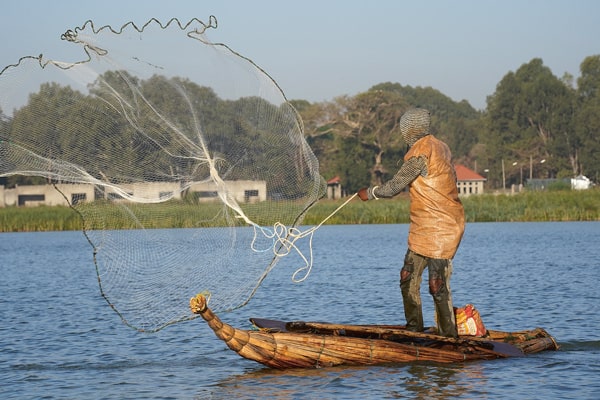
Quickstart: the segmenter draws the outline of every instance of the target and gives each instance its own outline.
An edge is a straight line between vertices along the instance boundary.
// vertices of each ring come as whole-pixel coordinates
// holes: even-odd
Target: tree
[[[0,106],[0,140],[2,140],[2,138],[7,138],[8,136],[11,120],[9,117],[4,114],[2,109]]]
[[[579,150],[578,157],[580,168],[580,172],[587,175],[597,181],[600,176],[600,137],[600,55],[596,55],[588,57],[581,63],[580,68],[581,75],[577,81],[577,105],[575,110],[574,127],[577,139],[580,145]]]
[[[338,135],[355,138],[361,147],[372,153],[370,159],[372,164],[370,171],[372,176],[371,183],[379,185],[383,183],[388,170],[383,161],[384,154],[389,151],[405,144],[400,134],[399,123],[400,118],[407,106],[403,98],[396,93],[378,90],[371,90],[357,95],[351,98],[342,96],[338,100],[347,112],[336,123]]]
[[[494,157],[499,157],[504,160],[525,164],[529,159],[548,160],[546,176],[573,175],[577,169],[578,142],[575,138],[572,125],[574,96],[574,91],[553,75],[549,68],[544,66],[542,60],[537,58],[520,67],[516,72],[509,72],[498,85],[495,93],[488,98],[487,129],[486,137],[482,138],[484,143],[488,146],[488,163],[494,163]],[[519,169],[513,168],[508,171],[509,182],[516,183]],[[496,167],[491,169],[499,171],[496,158]],[[497,180],[498,171],[494,176]]]
[[[580,66],[581,75],[576,82],[578,87],[577,92],[581,100],[587,100],[600,97],[600,55],[586,57]]]
[[[573,77],[568,74],[559,79],[537,58],[506,74],[488,98],[486,112],[475,111],[467,101],[456,102],[431,87],[413,87],[387,82],[376,85],[365,92],[320,103],[296,100],[276,106],[258,97],[224,100],[219,98],[211,87],[200,86],[187,79],[157,75],[144,80],[123,71],[107,71],[92,84],[87,95],[53,83],[45,83],[11,119],[0,110],[0,136],[20,144],[51,160],[60,159],[80,165],[97,178],[111,177],[117,181],[164,180],[186,176],[191,180],[204,179],[209,169],[203,161],[203,140],[210,149],[209,156],[231,161],[218,164],[219,174],[230,179],[259,179],[262,173],[278,170],[269,191],[291,198],[295,196],[293,186],[309,173],[302,168],[311,154],[282,144],[278,139],[300,128],[319,162],[321,175],[328,178],[339,175],[346,190],[350,192],[370,183],[379,184],[389,179],[401,163],[406,148],[399,131],[398,121],[408,107],[423,107],[432,111],[432,133],[448,143],[455,160],[477,170],[489,169],[488,182],[493,186],[502,186],[501,161],[505,160],[507,184],[518,183],[520,173],[527,177],[532,159],[536,177],[563,177],[584,174],[598,182],[600,172],[600,55],[587,57],[580,65],[581,74],[575,88]],[[40,178],[10,177],[5,183],[40,183]]]
[[[72,119],[71,111],[73,106],[83,98],[82,94],[69,87],[63,87],[56,83],[45,83],[40,86],[40,92],[29,95],[29,103],[15,112],[10,130],[10,140],[15,143],[49,160],[47,170],[51,174],[55,167],[53,160],[67,159],[67,155],[71,152],[64,144],[63,137],[65,133],[62,131],[67,121]]]
[[[471,148],[478,142],[479,133],[482,129],[482,113],[478,112],[465,100],[456,102],[432,87],[419,87],[403,86],[397,83],[386,82],[373,86],[370,90],[380,90],[393,92],[401,96],[410,107],[421,107],[430,110],[432,115],[432,133],[447,143],[451,150],[455,161],[469,164],[475,161],[470,155]]]
[[[482,114],[473,109],[465,100],[457,103],[432,88],[416,88],[388,82],[373,86],[370,90],[352,97],[344,96],[337,98],[332,102],[311,104],[306,102],[295,102],[303,118],[307,140],[319,159],[321,171],[329,177],[340,175],[347,190],[357,189],[369,182],[377,184],[387,180],[396,172],[401,162],[406,146],[401,137],[398,126],[399,118],[408,107],[425,107],[432,111],[432,132],[448,143],[457,162],[476,162],[476,153],[470,152],[478,141],[479,132],[482,128],[481,120]],[[356,170],[367,159],[371,178],[365,179],[368,175],[354,174],[350,177],[352,168],[346,160],[350,160]],[[350,181],[355,182],[354,186],[349,185]]]

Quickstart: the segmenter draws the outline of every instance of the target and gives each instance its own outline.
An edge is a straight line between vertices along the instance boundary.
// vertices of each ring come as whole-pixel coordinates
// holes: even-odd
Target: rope
[[[292,276],[292,282],[299,283],[308,278],[313,266],[313,256],[312,243],[314,233],[329,219],[356,197],[359,193],[355,193],[325,218],[317,225],[309,229],[302,231],[296,228],[288,228],[284,225],[278,222],[274,224],[272,233],[265,228],[254,225],[255,233],[252,247],[254,251],[261,251],[253,247],[257,236],[259,230],[265,237],[273,239],[274,243],[272,247],[276,257],[284,257],[294,251],[301,257],[305,265],[297,269]],[[308,259],[297,246],[296,241],[309,236],[309,255]],[[303,276],[298,279],[298,275],[302,272],[304,272]],[[275,245],[279,242],[280,246]]]
[[[319,228],[322,225],[330,218],[334,215],[342,208],[345,206],[359,194],[357,193],[355,193],[347,200],[335,210],[320,223],[315,229],[315,230]]]

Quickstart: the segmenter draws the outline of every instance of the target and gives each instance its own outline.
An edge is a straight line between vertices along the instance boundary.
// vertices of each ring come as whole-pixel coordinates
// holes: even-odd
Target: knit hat
[[[410,146],[411,146],[419,139],[429,134],[430,122],[430,113],[428,110],[420,108],[415,108],[409,110],[404,113],[400,120],[400,131],[405,142]]]

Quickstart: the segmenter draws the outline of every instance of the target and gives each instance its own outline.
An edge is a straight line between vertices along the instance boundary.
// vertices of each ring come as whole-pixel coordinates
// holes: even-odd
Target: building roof
[[[485,181],[485,178],[474,171],[460,164],[456,164],[455,169],[458,181]]]
[[[333,185],[340,184],[341,182],[341,180],[339,176],[335,176],[335,177],[328,180],[327,183],[329,185]]]

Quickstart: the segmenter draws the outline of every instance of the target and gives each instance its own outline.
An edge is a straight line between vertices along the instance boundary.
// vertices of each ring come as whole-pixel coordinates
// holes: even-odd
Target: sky
[[[44,54],[46,58],[59,59],[62,43],[60,35],[91,20],[98,26],[108,25],[119,27],[132,20],[139,27],[152,17],[165,22],[174,17],[186,22],[195,17],[206,22],[212,14],[218,19],[218,28],[210,32],[210,40],[223,43],[252,60],[276,80],[288,99],[303,99],[312,102],[330,101],[341,95],[354,95],[384,81],[419,87],[433,87],[456,101],[467,100],[475,109],[485,110],[487,97],[495,92],[496,86],[505,75],[535,58],[541,58],[559,79],[567,72],[577,78],[581,62],[588,56],[600,54],[600,0],[423,0],[419,1],[389,0],[308,0],[288,2],[281,0],[103,0],[99,1],[63,0],[14,0],[0,5],[0,69],[15,62],[22,56]]]

